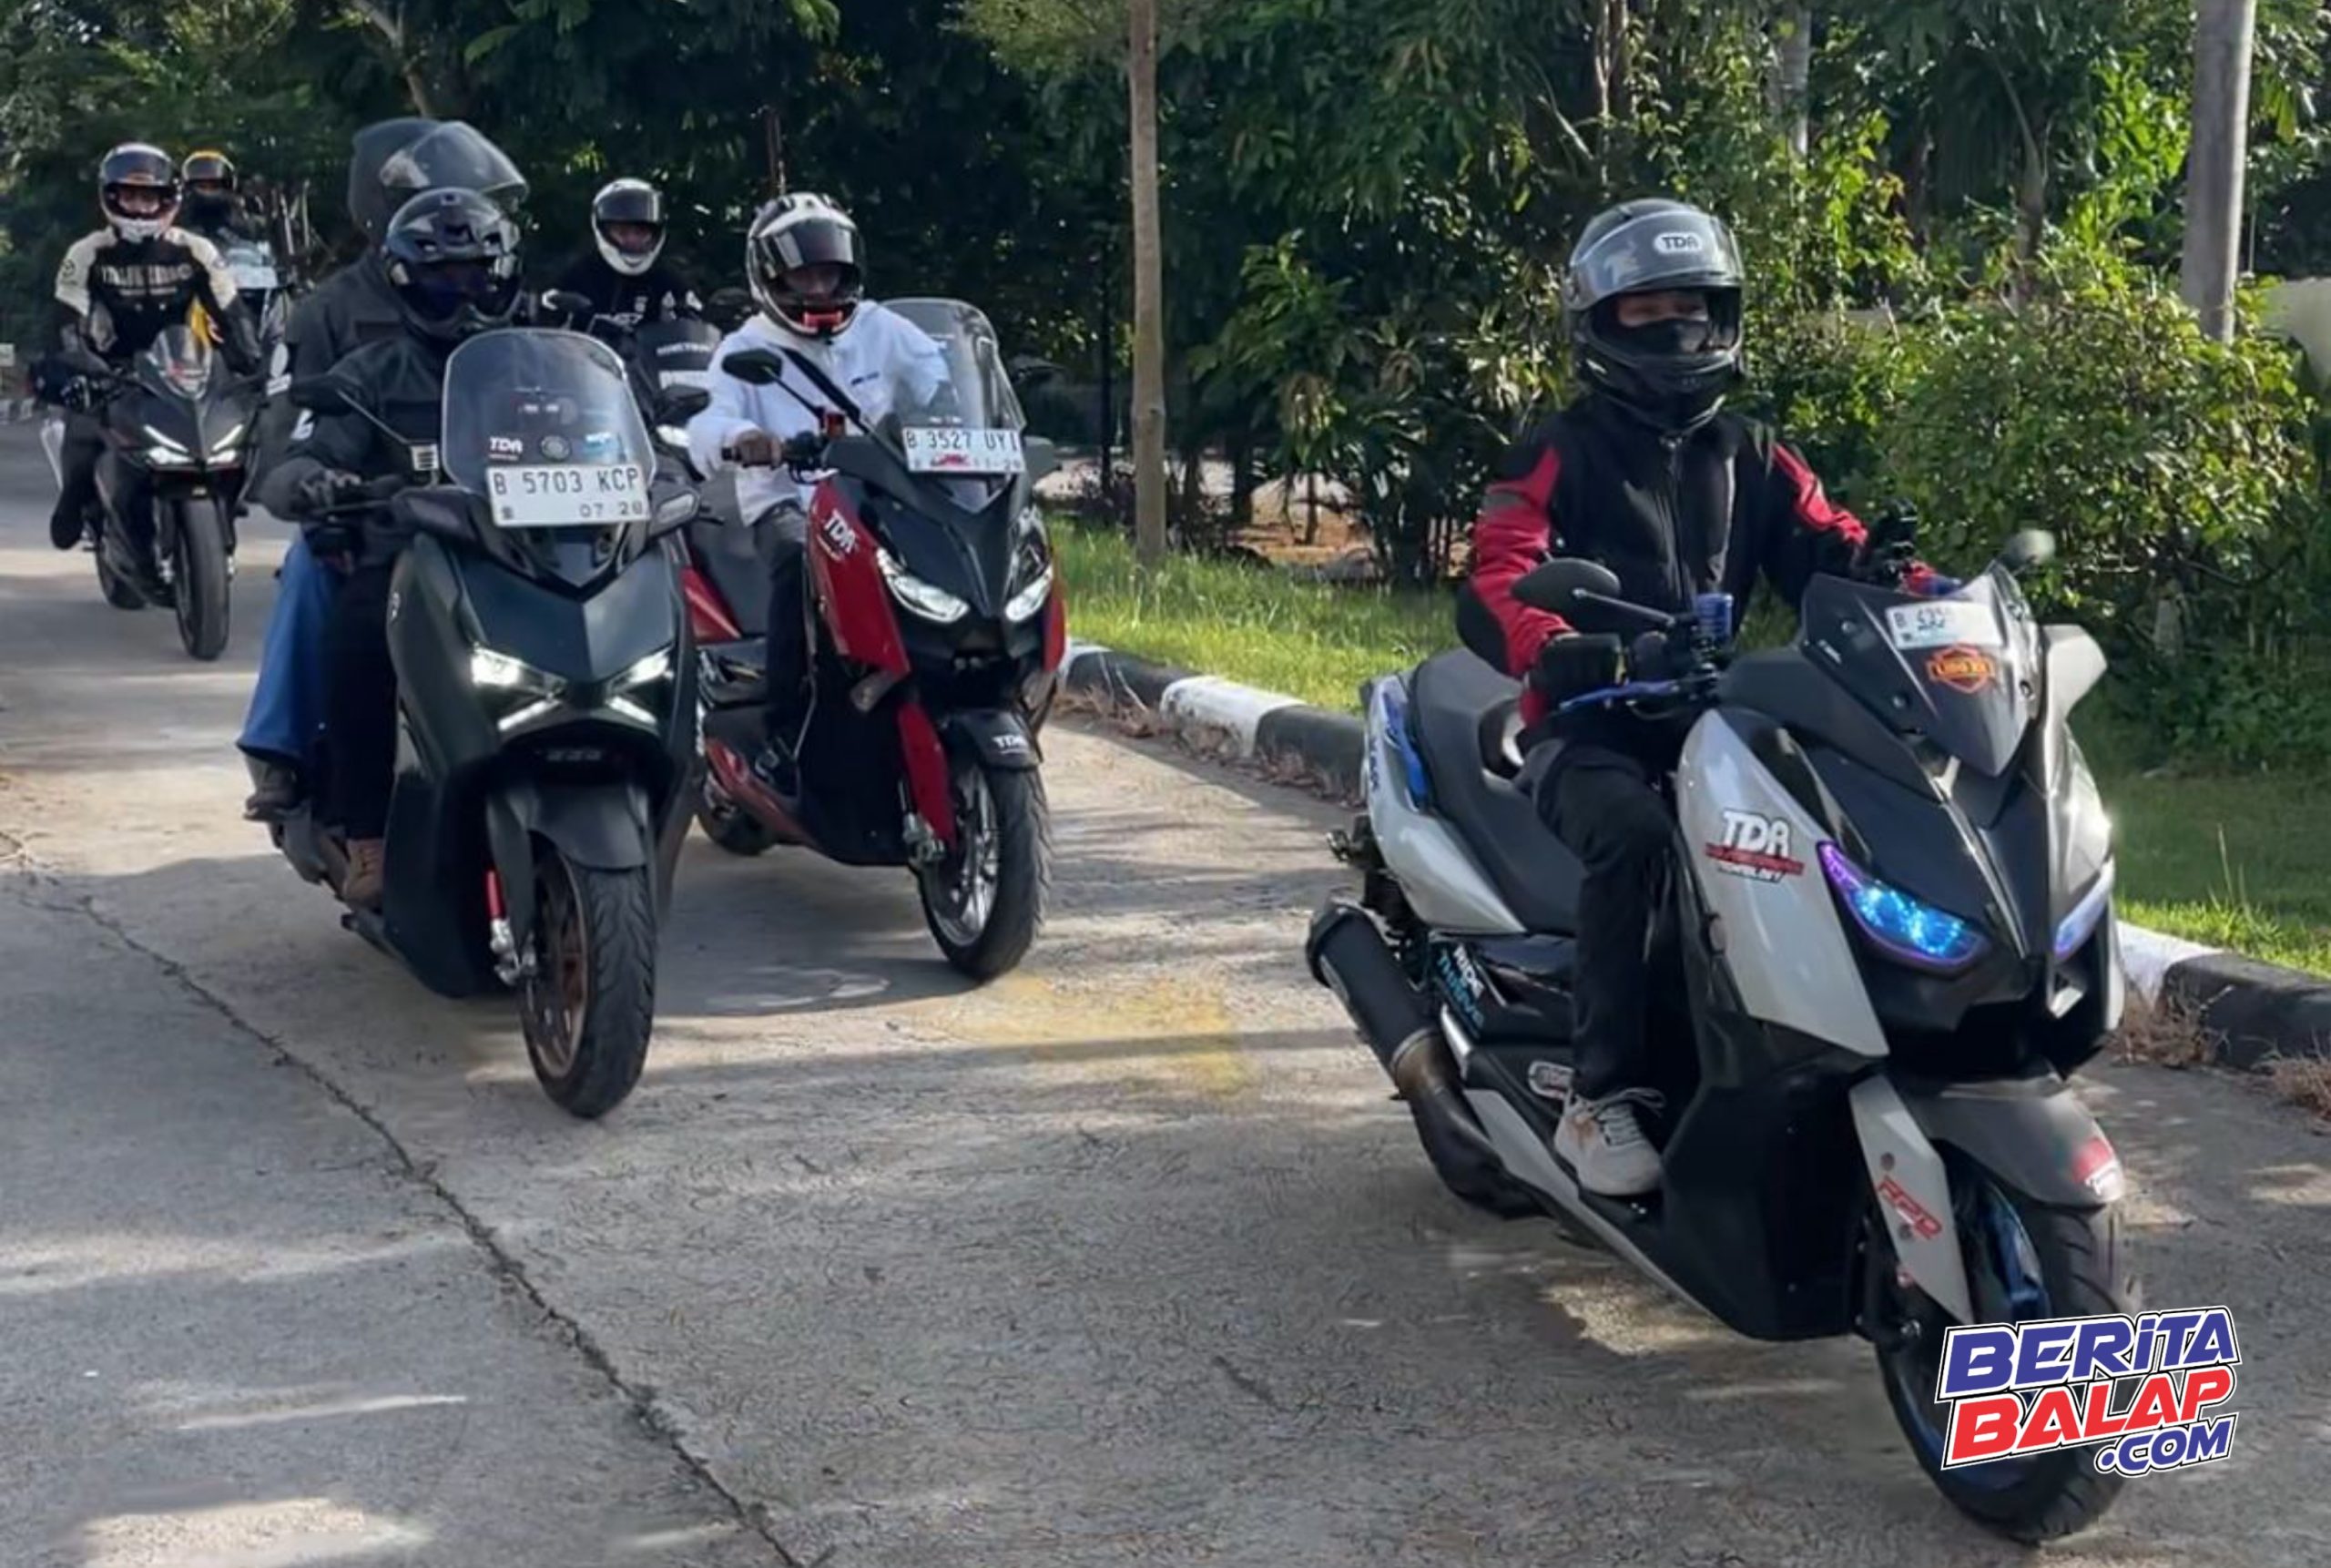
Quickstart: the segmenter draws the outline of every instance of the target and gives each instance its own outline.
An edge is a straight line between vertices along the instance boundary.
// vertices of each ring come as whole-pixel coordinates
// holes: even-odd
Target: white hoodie
[[[873,301],[861,302],[846,329],[830,340],[794,334],[758,312],[721,341],[706,382],[714,401],[687,426],[690,453],[699,470],[708,475],[730,465],[721,453],[738,436],[756,428],[779,442],[818,429],[817,421],[793,392],[822,411],[829,402],[789,361],[783,385],[755,386],[721,372],[718,366],[730,353],[748,349],[797,350],[856,402],[869,425],[877,425],[891,410],[903,385],[912,404],[927,402],[948,379],[947,361],[939,343],[905,318]],[[784,468],[736,466],[738,515],[754,522],[780,501],[795,500],[807,508],[812,485],[796,482]]]

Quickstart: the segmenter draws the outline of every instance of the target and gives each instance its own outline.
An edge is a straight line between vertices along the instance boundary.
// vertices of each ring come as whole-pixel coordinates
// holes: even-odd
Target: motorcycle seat
[[[1420,666],[1410,679],[1412,723],[1439,813],[1455,829],[1518,920],[1531,932],[1567,934],[1575,931],[1577,897],[1583,869],[1539,819],[1531,796],[1515,784],[1506,769],[1520,767],[1512,738],[1518,732],[1519,684],[1461,648],[1440,655]]]

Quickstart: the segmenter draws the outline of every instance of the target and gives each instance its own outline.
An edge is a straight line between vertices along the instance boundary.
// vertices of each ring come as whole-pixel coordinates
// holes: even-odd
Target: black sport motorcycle
[[[480,335],[457,347],[446,364],[440,450],[409,447],[415,477],[386,502],[392,521],[412,538],[394,570],[387,636],[398,678],[399,757],[389,820],[382,910],[349,912],[343,922],[405,963],[433,991],[457,997],[513,986],[533,1069],[549,1097],[577,1116],[601,1115],[626,1097],[642,1072],[653,1021],[657,935],[697,791],[696,660],[668,537],[694,514],[693,492],[657,484],[654,452],[614,351],[578,333],[514,328]],[[304,879],[339,888],[346,873],[345,847],[305,807],[272,830],[277,845]],[[290,395],[304,408],[372,417],[358,391],[329,376],[295,384]]]
[[[181,644],[191,657],[207,662],[219,657],[229,638],[238,504],[244,489],[262,381],[231,376],[203,334],[188,325],[173,325],[120,372],[91,358],[67,361],[90,389],[106,445],[98,463],[95,551],[98,583],[107,604],[125,610],[166,604],[174,607]],[[151,518],[155,557],[149,572],[129,543],[126,519],[143,515]],[[64,421],[54,417],[45,423],[42,442],[61,485]]]

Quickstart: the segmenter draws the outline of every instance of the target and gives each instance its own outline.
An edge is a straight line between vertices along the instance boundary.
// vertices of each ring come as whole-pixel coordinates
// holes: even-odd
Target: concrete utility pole
[[[2183,298],[2198,313],[2204,332],[2218,341],[2231,341],[2234,325],[2233,300],[2239,262],[2240,216],[2244,199],[2249,92],[2256,0],[2198,0],[2193,123],[2186,198],[2186,219],[2181,282]]]
[[[1135,321],[1133,454],[1135,469],[1136,557],[1145,566],[1161,562],[1166,552],[1166,426],[1162,275],[1157,148],[1156,76],[1158,34],[1156,0],[1130,0],[1128,70],[1131,128],[1131,180],[1134,217]]]

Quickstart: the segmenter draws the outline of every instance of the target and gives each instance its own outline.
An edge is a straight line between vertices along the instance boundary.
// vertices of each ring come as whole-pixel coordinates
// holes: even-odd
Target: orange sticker
[[[1990,688],[1998,677],[1998,665],[1991,656],[1977,648],[1962,645],[1956,645],[1939,651],[1929,658],[1927,667],[1929,677],[1938,683],[1967,695],[1975,695]]]

